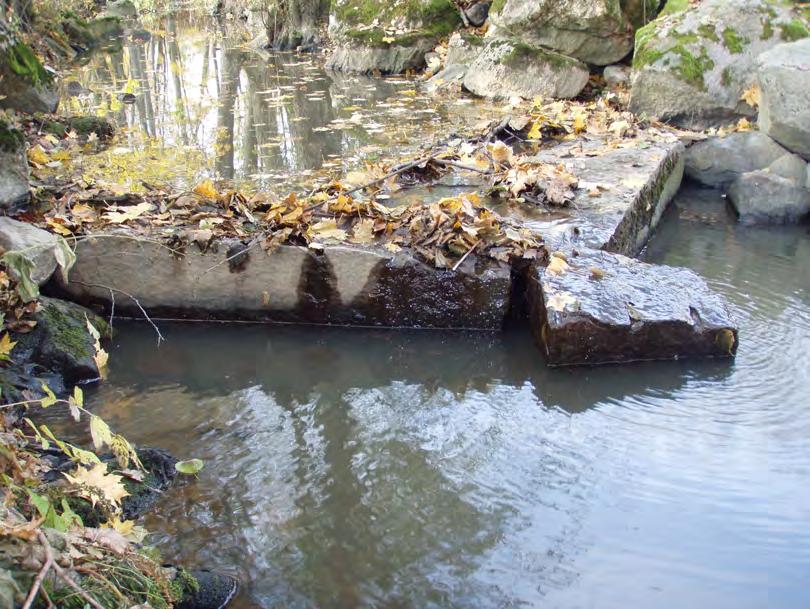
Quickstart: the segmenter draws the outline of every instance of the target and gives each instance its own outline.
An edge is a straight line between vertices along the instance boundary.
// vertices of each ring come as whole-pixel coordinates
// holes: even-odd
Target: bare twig
[[[475,242],[471,248],[460,258],[452,268],[452,271],[456,271],[460,266],[466,259],[475,249],[481,242],[480,240]]]
[[[53,565],[53,557],[46,547],[46,561],[34,580],[27,596],[21,609],[30,609],[33,603],[46,575]],[[42,533],[38,534],[44,537]]]
[[[460,169],[479,173],[485,175],[491,175],[494,173],[490,170],[483,170],[476,167],[466,165],[452,161],[447,160],[443,159],[434,159],[433,162],[442,165],[454,167]]]
[[[158,346],[163,341],[165,341],[165,338],[160,331],[158,327],[151,318],[138,299],[132,294],[120,289],[101,284],[88,283],[76,280],[72,280],[71,283],[75,283],[87,287],[104,289],[113,292],[118,292],[131,299],[142,313],[144,317],[152,326],[157,334],[158,338]]]

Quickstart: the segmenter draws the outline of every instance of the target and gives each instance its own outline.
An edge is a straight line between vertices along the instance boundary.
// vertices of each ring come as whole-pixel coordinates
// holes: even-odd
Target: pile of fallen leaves
[[[536,235],[499,216],[484,205],[476,193],[446,198],[427,204],[419,203],[390,207],[377,200],[382,185],[408,173],[403,171],[387,179],[372,179],[372,183],[353,188],[335,181],[302,198],[294,193],[281,200],[274,200],[266,192],[248,196],[233,190],[219,192],[211,180],[206,180],[191,191],[171,194],[155,188],[144,194],[120,193],[79,180],[55,193],[43,218],[37,220],[41,225],[65,237],[102,233],[113,228],[125,226],[132,232],[154,238],[163,237],[175,244],[194,243],[203,251],[215,240],[225,238],[248,240],[270,252],[282,244],[302,245],[316,250],[331,244],[348,243],[363,246],[379,246],[393,253],[407,247],[438,268],[450,268],[472,253],[505,262],[518,258],[535,259],[543,255],[542,240]],[[433,156],[408,168],[410,172],[441,171],[458,156],[446,154]],[[371,196],[355,197],[361,191]]]

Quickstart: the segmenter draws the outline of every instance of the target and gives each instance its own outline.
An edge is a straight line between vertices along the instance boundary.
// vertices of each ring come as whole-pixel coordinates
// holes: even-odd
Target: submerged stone
[[[477,261],[473,255],[455,271],[430,267],[405,250],[394,254],[385,250],[346,246],[327,246],[321,254],[300,246],[282,246],[268,255],[258,247],[249,250],[241,242],[224,240],[202,253],[195,245],[178,254],[159,244],[133,239],[98,239],[83,240],[77,247],[77,260],[65,289],[74,299],[111,304],[111,289],[115,295],[115,309],[140,316],[139,303],[152,315],[168,315],[202,319],[251,320],[396,327],[463,328],[500,329],[510,309],[511,271],[507,264]]]
[[[742,222],[752,224],[776,223],[777,224],[798,222],[810,213],[810,192],[802,182],[767,171],[755,171],[744,174],[730,186],[728,195]]]
[[[723,298],[711,291],[700,276],[688,269],[647,264],[621,255],[592,250],[569,251],[564,262],[560,257],[547,268],[536,266],[529,272],[528,285],[531,324],[537,340],[546,355],[547,363],[552,366],[562,366],[703,357],[733,357],[737,348],[737,330]]]

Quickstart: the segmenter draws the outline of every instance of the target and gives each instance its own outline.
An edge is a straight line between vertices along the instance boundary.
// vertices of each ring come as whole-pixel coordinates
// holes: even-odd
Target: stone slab
[[[550,248],[585,247],[608,250],[630,256],[636,255],[643,249],[669,203],[678,191],[684,173],[684,146],[675,139],[662,141],[661,135],[647,140],[629,141],[626,147],[618,148],[601,138],[565,143],[540,152],[535,158],[546,163],[561,164],[579,180],[580,186],[575,199],[569,207],[554,211],[502,212],[519,220],[529,227],[539,231]]]
[[[84,240],[77,246],[77,260],[63,289],[76,301],[111,306],[114,297],[116,311],[141,316],[137,302],[152,315],[199,319],[243,320],[401,327],[500,329],[509,312],[512,274],[508,265],[477,261],[471,256],[457,271],[434,269],[403,250],[397,253],[351,246],[327,246],[322,253],[299,246],[282,246],[269,255],[257,247],[239,254],[246,247],[239,241],[221,241],[203,252],[195,245],[188,245],[183,252],[173,251],[161,243],[130,238],[101,238]]]
[[[527,280],[531,326],[549,366],[587,365],[650,360],[667,360],[696,357],[734,357],[738,341],[737,330],[723,298],[711,290],[700,276],[688,269],[647,264],[621,255],[602,251],[588,250],[568,253],[568,269],[558,274],[546,267],[532,267]]]

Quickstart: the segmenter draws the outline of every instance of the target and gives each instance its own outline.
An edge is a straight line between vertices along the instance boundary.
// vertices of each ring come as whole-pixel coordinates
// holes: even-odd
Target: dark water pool
[[[302,327],[163,325],[168,341],[158,348],[147,324],[120,324],[108,381],[92,394],[91,407],[134,442],[165,447],[182,458],[202,457],[207,465],[199,477],[166,494],[146,523],[169,560],[227,570],[245,582],[241,607],[346,608],[510,607],[681,609],[685,607],[806,609],[810,604],[810,354],[810,233],[807,228],[746,228],[735,225],[717,196],[687,189],[674,204],[648,251],[649,260],[692,267],[729,298],[742,330],[736,362],[679,362],[556,371],[547,370],[523,327],[502,334],[374,331]]]

